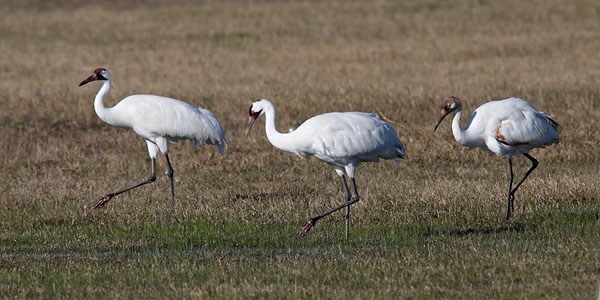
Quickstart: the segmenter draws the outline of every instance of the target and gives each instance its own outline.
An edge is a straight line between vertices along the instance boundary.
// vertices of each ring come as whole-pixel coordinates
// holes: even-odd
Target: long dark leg
[[[532,164],[530,168],[523,177],[510,192],[509,197],[511,204],[511,211],[514,205],[515,193],[517,190],[525,180],[532,172],[538,165],[538,161],[527,153],[524,153],[524,156],[531,160]]]
[[[172,203],[172,208],[174,211],[174,187],[173,176],[174,172],[169,159],[168,154],[165,154],[165,156],[168,166],[167,174],[169,178],[170,182],[170,186]]]
[[[344,176],[341,176],[341,178],[344,190],[345,198],[343,199],[347,201],[346,202],[350,201],[351,195],[346,181]]]
[[[350,210],[350,206],[346,206],[345,224],[346,234],[346,239],[348,239],[349,233],[349,224]],[[351,195],[348,188],[346,181],[344,176],[342,176],[342,182],[344,187],[345,193],[345,197],[346,203],[350,202],[351,200]]]
[[[538,161],[527,153],[525,153],[524,156],[531,160],[532,164],[532,165],[521,180],[520,180],[512,191],[511,194],[515,195],[514,194],[519,187],[538,165]]]
[[[505,222],[508,222],[510,218],[512,211],[512,196],[511,198],[512,192],[511,194],[512,189],[512,185],[514,177],[512,165],[512,159],[508,157],[509,170],[508,187],[507,200],[507,204]]]
[[[348,197],[350,194],[348,187],[344,178],[342,176],[345,190],[346,199],[346,203],[343,204],[324,213],[318,216],[312,218],[305,224],[300,232],[297,237],[305,236],[314,224],[320,219],[331,214],[332,213],[349,206],[359,201],[358,196],[354,197],[351,199]],[[352,180],[353,186],[356,192],[356,186],[353,178]]]
[[[120,194],[130,190],[146,184],[154,182],[156,179],[156,169],[155,160],[156,159],[152,158],[152,173],[150,177],[146,180],[126,188],[116,192],[107,194],[96,203],[93,207],[94,208],[99,208],[103,206],[114,197]]]
[[[359,200],[359,196],[358,194],[356,185],[355,180],[354,178],[351,178],[351,180],[353,187],[355,196],[353,197],[353,201],[354,200],[358,201]]]
[[[354,195],[351,200],[352,201],[348,200],[348,202],[354,201],[351,203],[354,203],[360,200],[360,197],[359,197],[356,185],[355,180],[354,178],[351,178],[351,180],[354,192]],[[350,238],[349,237],[349,207],[351,206],[347,206],[346,226],[346,239]]]

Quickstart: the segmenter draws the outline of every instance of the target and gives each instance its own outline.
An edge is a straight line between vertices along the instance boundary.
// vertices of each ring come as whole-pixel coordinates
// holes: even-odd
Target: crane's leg
[[[351,199],[354,201],[355,199],[356,201],[360,200],[357,190],[356,183],[355,184],[355,179],[353,178],[351,178],[351,180],[353,187],[355,196]]]
[[[354,196],[350,200],[348,197],[347,203],[354,201],[353,203],[354,203],[360,200],[357,190],[357,189],[354,177],[352,177],[351,180],[354,192]],[[349,237],[349,214],[350,206],[346,206],[346,239],[350,238]],[[346,190],[348,190],[347,186],[346,185]]]
[[[150,177],[146,180],[116,192],[107,194],[96,203],[93,207],[94,208],[99,208],[103,206],[114,197],[122,193],[138,187],[146,184],[154,182],[156,179],[156,163],[155,158],[152,158],[152,173]]]
[[[524,153],[524,156],[528,158],[532,162],[532,166],[530,168],[523,177],[509,193],[510,205],[512,211],[513,207],[515,197],[515,193],[517,190],[525,180],[533,171],[538,165],[538,161],[527,153]]]
[[[345,225],[345,236],[347,240],[349,236],[349,224],[350,210],[350,206],[346,206]],[[345,177],[342,176],[342,182],[344,187],[346,204],[347,203],[351,201],[351,195],[346,182]]]
[[[307,233],[318,220],[335,212],[343,208],[348,207],[353,204],[359,201],[358,195],[357,193],[356,197],[350,198],[350,192],[347,185],[346,181],[344,177],[342,177],[342,181],[345,191],[346,203],[341,205],[326,212],[318,216],[312,218],[305,224],[300,232],[296,237],[301,237],[306,235]],[[353,177],[352,180],[355,192],[356,191],[356,187]]]
[[[527,153],[525,153],[524,156],[531,160],[532,164],[532,165],[521,180],[520,180],[512,191],[513,196],[515,192],[530,174],[538,165],[538,161]]]
[[[170,182],[171,197],[172,203],[172,208],[174,211],[174,186],[173,177],[174,171],[172,167],[167,153],[165,156],[168,166],[167,174],[169,178]]]
[[[505,222],[508,222],[510,218],[512,211],[512,200],[513,200],[511,196],[512,195],[511,190],[512,192],[512,185],[514,177],[514,175],[512,165],[512,158],[508,157],[509,171],[508,185],[507,202],[507,206],[506,213]]]

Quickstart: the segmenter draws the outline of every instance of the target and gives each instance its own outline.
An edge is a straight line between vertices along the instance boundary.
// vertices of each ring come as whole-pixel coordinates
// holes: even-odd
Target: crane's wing
[[[179,139],[188,139],[193,140],[195,144],[210,144],[218,146],[221,153],[224,149],[222,148],[227,144],[225,138],[223,130],[216,118],[210,111],[201,108],[199,109],[186,102],[171,98],[151,95],[135,95],[125,98],[113,108],[119,111],[127,122],[124,126],[131,128],[137,133],[143,137],[151,140],[156,137],[164,137],[171,141],[175,141]]]
[[[501,124],[494,129],[494,133],[497,140],[501,143],[512,146],[527,145],[527,144],[539,147],[550,145],[558,142],[558,133],[560,129],[560,125],[550,116],[545,115],[541,112],[534,110],[515,110],[501,121]]]
[[[221,154],[223,154],[226,147],[227,147],[227,143],[224,132],[220,124],[212,112],[201,107],[198,107],[198,112],[203,116],[198,119],[202,124],[198,126],[196,131],[194,134],[195,138],[194,143],[195,146],[199,145],[200,146],[204,143],[206,143],[217,146]]]
[[[343,113],[330,113],[319,115],[308,120],[295,131],[306,137],[312,137],[306,140],[311,144],[306,146],[315,152],[310,154],[317,156],[326,156],[332,158],[339,158],[362,157],[362,159],[375,161],[379,158],[391,159],[400,157],[405,155],[404,147],[398,138],[394,129],[388,124],[378,118],[376,114],[371,114],[356,112],[347,112]]]

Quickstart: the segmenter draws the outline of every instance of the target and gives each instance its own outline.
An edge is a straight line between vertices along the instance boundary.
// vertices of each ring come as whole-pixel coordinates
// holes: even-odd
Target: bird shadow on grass
[[[309,197],[312,193],[312,191],[306,192],[301,192],[293,189],[288,191],[263,192],[247,193],[231,193],[227,199],[234,201],[239,200],[258,200],[281,199],[287,198],[296,199],[303,199]]]
[[[474,224],[463,226],[456,224],[452,226],[435,227],[435,226],[426,229],[419,234],[423,237],[447,237],[451,236],[458,237],[463,237],[481,235],[491,235],[507,233],[522,233],[528,231],[535,231],[538,226],[534,224],[512,223],[507,224],[492,224],[479,227],[478,225]]]
[[[431,230],[428,235],[430,236],[437,235],[461,236],[494,234],[505,233],[518,233],[542,231],[549,229],[553,229],[557,230],[561,228],[580,228],[582,232],[595,231],[596,226],[600,221],[600,213],[594,208],[582,209],[578,211],[565,211],[541,212],[524,216],[507,224],[499,224],[495,226],[478,227],[472,226],[468,226],[462,229],[453,229]]]
[[[230,199],[228,200],[261,200],[275,198],[279,198],[283,197],[285,193],[281,192],[259,192],[255,193],[250,193],[244,194],[240,193],[230,194],[228,198]]]
[[[529,229],[532,229],[522,224],[504,224],[497,227],[492,227],[472,228],[472,227],[464,229],[456,229],[444,231],[444,235],[459,236],[465,236],[481,234],[483,235],[488,234],[492,234],[510,232],[514,232],[519,233],[524,232]]]

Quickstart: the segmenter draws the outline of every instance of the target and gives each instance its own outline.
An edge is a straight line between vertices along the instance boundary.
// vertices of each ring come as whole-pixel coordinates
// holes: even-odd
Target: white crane
[[[528,102],[519,98],[510,98],[486,103],[477,108],[470,118],[465,129],[461,128],[462,106],[461,100],[456,97],[452,96],[443,100],[441,113],[434,132],[447,114],[453,113],[452,130],[455,140],[462,145],[472,148],[477,147],[493,153],[499,156],[504,156],[508,157],[509,171],[507,206],[505,222],[508,222],[514,209],[515,192],[529,175],[538,165],[538,161],[527,153],[534,148],[542,148],[559,142],[558,134],[562,127],[550,116],[538,111]],[[513,189],[512,185],[513,181],[512,156],[523,155],[533,162],[531,167]]]
[[[272,103],[264,98],[252,103],[249,112],[249,123],[246,129],[246,135],[256,119],[262,115],[266,115],[266,135],[271,144],[279,149],[293,153],[300,156],[314,156],[320,160],[332,166],[341,179],[345,194],[345,203],[323,214],[309,219],[297,236],[304,236],[318,220],[342,208],[346,207],[346,238],[348,238],[349,230],[349,206],[360,200],[355,181],[355,171],[361,162],[378,162],[380,158],[385,159],[393,159],[397,162],[406,155],[404,146],[391,126],[378,118],[376,114],[370,114],[359,112],[337,112],[318,115],[307,120],[294,131],[287,133],[278,132],[275,125],[275,109]],[[351,196],[344,174],[350,178],[355,196]]]
[[[216,145],[222,155],[227,144],[222,127],[211,111],[207,110],[176,99],[152,95],[133,95],[125,98],[111,108],[105,108],[104,100],[110,88],[112,80],[110,72],[103,68],[98,68],[86,79],[79,84],[80,86],[93,81],[99,81],[104,82],[95,98],[94,107],[98,117],[108,124],[118,127],[131,129],[146,141],[150,158],[152,162],[152,173],[149,179],[102,197],[94,206],[94,208],[102,207],[115,196],[127,191],[152,182],[156,181],[156,159],[159,151],[165,156],[168,166],[167,174],[170,182],[172,205],[174,209],[174,194],[173,171],[168,154],[168,143],[183,139],[188,139],[194,141],[194,146],[206,144]]]

